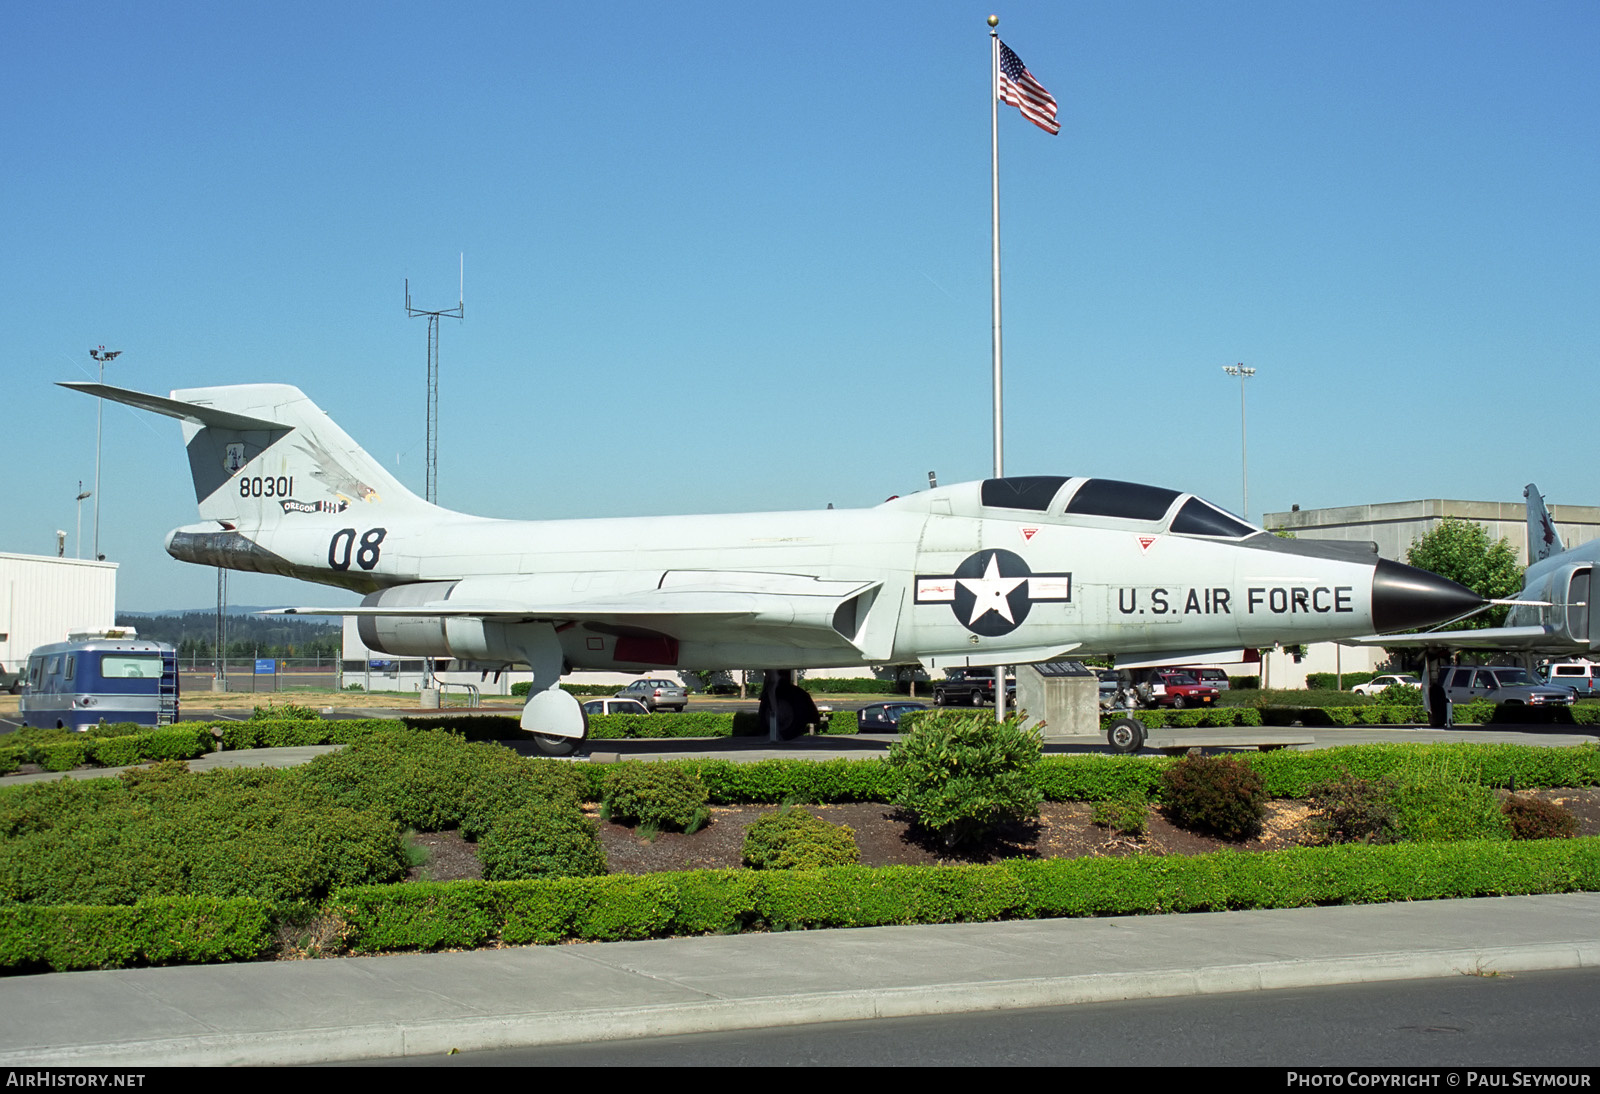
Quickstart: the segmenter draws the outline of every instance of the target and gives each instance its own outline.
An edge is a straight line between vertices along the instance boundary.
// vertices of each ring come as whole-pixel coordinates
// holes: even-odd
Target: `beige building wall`
[[[1297,538],[1375,542],[1381,557],[1404,563],[1408,548],[1450,516],[1483,525],[1491,540],[1505,539],[1515,548],[1520,565],[1527,566],[1528,554],[1526,501],[1498,502],[1428,499],[1264,514],[1263,527],[1293,532]],[[1311,645],[1299,665],[1283,652],[1263,653],[1265,685],[1275,688],[1304,688],[1308,673],[1373,671],[1384,658],[1384,651],[1322,643]],[[1568,505],[1547,506],[1566,549],[1600,538],[1600,507]]]
[[[1448,516],[1469,520],[1484,526],[1492,540],[1504,538],[1516,549],[1520,565],[1528,564],[1526,502],[1490,502],[1432,499],[1264,514],[1263,524],[1267,529],[1292,531],[1298,538],[1377,542],[1380,556],[1403,563],[1408,548]],[[1600,507],[1550,505],[1549,510],[1566,548],[1600,538]]]

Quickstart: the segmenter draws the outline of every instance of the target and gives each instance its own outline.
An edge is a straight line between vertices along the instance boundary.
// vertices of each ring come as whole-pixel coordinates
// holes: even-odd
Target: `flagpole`
[[[996,479],[1004,476],[1002,380],[1002,366],[999,193],[998,150],[998,120],[1000,49],[997,28],[999,17],[991,14],[987,19],[991,38],[991,163],[992,291],[993,474]]]
[[[993,459],[995,479],[1003,477],[1002,347],[1001,328],[998,142],[998,118],[1000,55],[997,27],[998,15],[990,14],[987,19],[991,41],[991,169],[992,287]],[[1006,681],[1007,666],[1001,665],[995,668],[994,710],[997,723],[1005,721],[1007,704]]]

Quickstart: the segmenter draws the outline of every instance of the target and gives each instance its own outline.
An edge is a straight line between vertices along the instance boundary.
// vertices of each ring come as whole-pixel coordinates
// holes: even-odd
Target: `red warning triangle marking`
[[[1039,530],[1037,527],[1024,527],[1020,529],[1025,541],[1030,541]]]
[[[1157,537],[1146,535],[1141,535],[1137,537],[1142,553],[1147,552],[1153,543],[1155,542]]]

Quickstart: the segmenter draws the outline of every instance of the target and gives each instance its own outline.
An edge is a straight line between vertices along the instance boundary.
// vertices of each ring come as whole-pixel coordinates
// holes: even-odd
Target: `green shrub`
[[[319,899],[337,886],[392,880],[404,874],[405,862],[399,829],[389,818],[369,811],[349,809],[283,771],[250,768],[191,775],[180,761],[127,770],[120,778],[33,784],[0,795],[0,900],[39,904],[126,904],[161,896],[249,897],[273,903]]]
[[[1336,686],[1349,689],[1359,685],[1368,683],[1380,674],[1373,672],[1345,672],[1341,674],[1321,672],[1307,674],[1305,678],[1307,690],[1335,690]]]
[[[1470,840],[1503,840],[1511,838],[1511,825],[1493,791],[1480,783],[1438,779],[1404,783],[1393,792],[1394,826],[1398,838],[1408,841],[1439,842]]]
[[[534,805],[559,804],[576,809],[587,794],[588,782],[577,765],[550,759],[523,759],[501,748],[501,754],[484,760],[478,772],[469,781],[463,793],[459,825],[462,836],[475,841],[492,828],[498,819],[516,810]]]
[[[757,869],[813,869],[859,863],[859,852],[853,829],[829,822],[801,808],[788,808],[761,818],[747,828],[743,846],[743,861],[746,866]]]
[[[1421,689],[1414,686],[1402,684],[1394,684],[1385,688],[1373,697],[1376,703],[1383,706],[1421,706],[1423,702],[1423,697]]]
[[[478,844],[478,856],[485,880],[502,881],[550,877],[583,877],[604,875],[609,871],[595,824],[573,803],[552,801],[526,805],[513,809],[495,820]]]
[[[254,706],[250,721],[271,720],[286,720],[306,722],[321,721],[323,717],[314,709],[290,702],[280,703],[269,702]]]
[[[1397,785],[1392,778],[1359,778],[1345,771],[1336,779],[1313,787],[1310,792],[1312,812],[1308,820],[1308,828],[1315,843],[1390,843],[1396,840],[1394,794]]]
[[[888,761],[904,778],[904,786],[893,802],[907,809],[922,826],[941,835],[947,847],[981,841],[997,824],[1035,817],[1042,797],[1035,772],[1041,754],[1038,734],[1024,729],[1014,717],[998,725],[988,714],[972,713],[963,716],[920,721],[915,730],[892,743]]]
[[[350,742],[343,750],[320,756],[296,771],[299,777],[329,792],[340,802],[354,808],[380,808],[403,827],[428,832],[446,830],[470,822],[474,832],[482,832],[500,804],[514,805],[551,796],[535,786],[526,761],[505,746],[471,741],[442,730],[422,732],[402,729],[378,731]]]
[[[1502,811],[1510,825],[1513,839],[1521,840],[1571,838],[1577,835],[1578,821],[1572,811],[1554,802],[1513,794],[1502,804]]]
[[[1245,762],[1232,756],[1208,756],[1192,752],[1162,774],[1162,797],[1174,822],[1180,826],[1214,834],[1228,840],[1243,840],[1260,834],[1265,813],[1266,795],[1262,778]]]
[[[1118,834],[1143,837],[1148,831],[1148,800],[1141,795],[1097,800],[1093,805],[1092,821],[1098,826],[1110,829]]]
[[[606,773],[603,782],[602,812],[607,819],[620,823],[660,829],[667,828],[693,832],[710,820],[708,791],[697,773],[688,767],[673,764],[628,762],[617,765]]]

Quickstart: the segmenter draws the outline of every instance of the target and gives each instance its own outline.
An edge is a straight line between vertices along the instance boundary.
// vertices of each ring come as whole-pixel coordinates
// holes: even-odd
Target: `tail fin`
[[[1524,494],[1527,501],[1528,527],[1528,564],[1532,564],[1564,552],[1565,548],[1536,486],[1530,483],[1525,488]]]
[[[289,513],[338,513],[354,507],[374,506],[390,513],[431,508],[383,469],[299,389],[289,385],[257,384],[179,390],[163,397],[93,383],[69,382],[61,386],[180,419],[201,518],[240,528],[266,528],[277,524]]]

